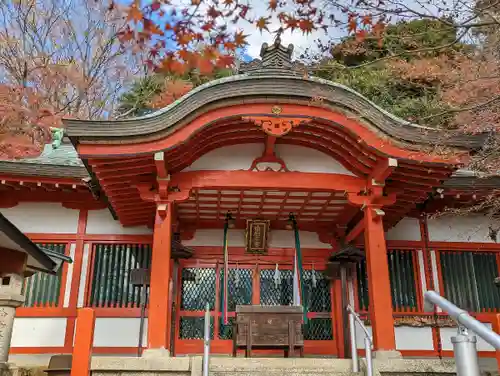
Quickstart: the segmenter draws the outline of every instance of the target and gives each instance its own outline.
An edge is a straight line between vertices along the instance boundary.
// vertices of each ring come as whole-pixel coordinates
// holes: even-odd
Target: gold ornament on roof
[[[275,105],[276,106],[273,106],[271,111],[272,111],[273,114],[277,115],[281,114],[282,110],[283,109],[279,106]]]

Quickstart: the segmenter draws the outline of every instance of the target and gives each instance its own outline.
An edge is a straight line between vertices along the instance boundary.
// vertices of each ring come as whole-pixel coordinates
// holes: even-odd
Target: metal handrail
[[[458,324],[463,326],[472,331],[498,350],[500,350],[500,335],[499,335],[471,316],[464,310],[458,307],[434,291],[427,291],[424,295],[426,301],[438,306],[457,322]]]
[[[202,364],[202,376],[209,376],[210,350],[210,312],[210,306],[207,301],[206,308],[204,318],[204,348]]]
[[[349,321],[350,339],[351,345],[352,367],[352,372],[359,372],[359,360],[357,350],[356,327],[355,328],[356,323],[360,326],[364,333],[365,357],[367,365],[367,376],[373,376],[373,367],[372,344],[372,339],[371,335],[362,321],[359,316],[350,305],[347,305],[346,309],[349,315]]]
[[[499,335],[471,316],[465,311],[461,309],[434,291],[427,291],[424,295],[426,305],[425,310],[430,310],[426,303],[431,303],[439,307],[457,322],[458,326],[458,332],[456,336],[451,338],[454,350],[457,373],[458,376],[480,376],[480,371],[478,361],[476,342],[476,336],[468,334],[467,328],[472,331],[491,345],[498,350],[500,349],[500,335]]]

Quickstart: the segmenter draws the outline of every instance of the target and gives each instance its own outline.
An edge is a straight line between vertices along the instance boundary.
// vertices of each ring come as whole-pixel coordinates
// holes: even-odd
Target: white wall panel
[[[398,224],[389,230],[386,234],[386,240],[395,240],[416,241],[421,241],[420,227],[418,219],[414,218],[403,218]]]
[[[451,337],[456,336],[457,334],[457,328],[440,328],[441,340],[443,350],[453,350],[453,346],[451,342]],[[477,340],[477,351],[494,351],[494,348],[478,336],[476,336]],[[491,329],[491,324],[483,324],[486,326]],[[473,331],[468,333],[474,335]]]
[[[120,222],[114,219],[108,209],[101,210],[89,210],[88,215],[86,234],[102,234],[125,235],[133,235],[150,234],[154,231],[146,226],[128,227],[123,227]]]
[[[262,155],[264,148],[264,144],[247,144],[226,146],[211,151],[205,154],[195,161],[189,166],[182,171],[218,170],[248,170],[251,166],[253,160]]]
[[[469,216],[446,216],[434,219],[430,219],[428,222],[428,229],[430,241],[457,242],[474,242],[493,243],[493,240],[489,236],[489,226],[492,225],[496,228],[500,225],[499,223],[493,223],[492,220],[484,216],[476,215],[471,215]]]
[[[22,317],[20,318],[15,318],[14,323],[11,345],[13,347],[60,347],[64,346],[65,333],[67,324],[66,318],[34,318]]]
[[[67,264],[67,275],[64,293],[63,306],[65,308],[69,307],[70,298],[71,294],[71,289],[73,274],[74,267],[74,263],[73,262]],[[76,243],[72,243],[70,246],[70,252],[69,257],[70,255],[71,260],[75,260]]]
[[[182,242],[186,246],[222,246],[223,242],[223,231],[220,229],[200,229],[195,232],[193,239],[184,241]],[[269,243],[268,242],[269,247],[278,248],[293,248],[295,247],[293,231],[281,230],[270,230]],[[316,248],[331,249],[330,245],[320,242],[317,233],[313,232],[300,231],[301,248]],[[228,245],[236,247],[245,247],[245,231],[240,229],[230,229],[228,233]]]
[[[46,203],[24,202],[12,208],[0,209],[1,213],[10,221],[23,232],[28,233],[58,233],[62,234],[73,233],[77,233],[79,210],[70,209],[64,208],[61,204],[55,203]]]
[[[432,328],[428,327],[421,327],[419,328],[402,326],[395,328],[396,349],[401,351],[402,350],[433,350]]]
[[[253,161],[264,153],[264,144],[243,144],[223,147],[209,152],[202,156],[182,171],[219,170],[248,170],[251,166]],[[354,175],[340,163],[326,154],[310,148],[292,145],[280,145],[275,146],[276,156],[282,159],[285,163],[288,169],[292,171],[341,174]]]
[[[321,173],[344,174],[354,176],[354,174],[346,168],[339,162],[328,155],[314,149],[301,146],[280,144],[275,147],[277,157],[282,158],[289,170],[294,171],[317,173]]]
[[[137,347],[138,343],[140,324],[140,318],[97,318],[95,323],[94,340],[94,346],[99,347]],[[145,320],[144,329],[143,344],[147,346],[147,319]]]

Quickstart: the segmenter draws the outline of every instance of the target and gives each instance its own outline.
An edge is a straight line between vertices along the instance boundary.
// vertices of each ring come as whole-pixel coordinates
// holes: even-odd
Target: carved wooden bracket
[[[290,132],[293,128],[298,126],[301,124],[309,123],[312,119],[308,119],[296,117],[291,117],[281,116],[278,114],[282,111],[277,111],[273,110],[274,113],[278,113],[277,115],[261,116],[253,116],[243,117],[243,120],[250,121],[262,128],[265,133],[271,136],[277,137],[281,137],[285,135]]]
[[[256,158],[252,163],[251,167],[250,167],[249,171],[266,171],[285,172],[289,171],[284,161],[280,158],[273,155],[268,156],[264,155],[264,156]]]
[[[372,209],[380,209],[384,206],[388,206],[393,205],[396,201],[396,194],[392,193],[386,196],[382,196],[381,194],[370,193],[366,194],[359,194],[347,193],[347,199],[352,205],[358,206],[362,209],[369,207]],[[377,212],[376,215],[383,214]]]

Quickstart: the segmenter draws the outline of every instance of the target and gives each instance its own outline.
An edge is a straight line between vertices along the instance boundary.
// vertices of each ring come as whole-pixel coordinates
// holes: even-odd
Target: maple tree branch
[[[454,113],[458,113],[462,112],[471,111],[477,110],[485,107],[499,100],[500,100],[500,95],[498,95],[490,99],[485,102],[475,105],[461,108],[457,108],[444,111],[421,118],[420,121],[425,121],[434,118]]]
[[[467,30],[460,34],[457,38],[451,42],[446,44],[434,47],[428,47],[412,50],[406,50],[402,52],[392,55],[386,56],[361,64],[346,68],[351,70],[361,68],[378,63],[379,62],[388,60],[392,59],[409,54],[415,54],[425,52],[429,52],[436,51],[451,47],[459,42],[465,35]]]

